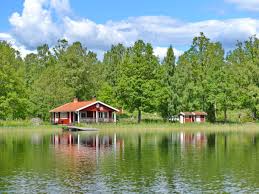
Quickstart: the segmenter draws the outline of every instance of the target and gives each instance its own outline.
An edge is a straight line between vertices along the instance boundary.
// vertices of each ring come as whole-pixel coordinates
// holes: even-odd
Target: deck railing
[[[95,123],[96,122],[96,118],[80,118],[80,122],[83,123]],[[98,118],[98,122],[103,123],[101,122],[109,123],[114,122],[114,119],[112,118]]]

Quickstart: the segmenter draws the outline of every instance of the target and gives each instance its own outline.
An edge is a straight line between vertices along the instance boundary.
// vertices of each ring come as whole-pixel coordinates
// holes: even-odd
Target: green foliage
[[[73,98],[74,94],[74,89],[66,85],[63,70],[58,66],[54,66],[48,68],[44,70],[40,76],[34,83],[32,86],[32,91],[33,91],[30,96],[31,101],[33,104],[33,115],[37,117],[41,118],[45,120],[49,119],[49,115],[48,111],[55,107],[59,106],[70,101]]]
[[[199,37],[194,38],[191,48],[182,55],[179,59],[175,74],[174,84],[175,94],[175,100],[177,103],[176,112],[187,110],[185,111],[203,110],[208,112],[208,117],[210,121],[215,121],[217,108],[225,111],[230,108],[231,108],[233,87],[231,85],[232,81],[228,75],[228,68],[224,60],[224,51],[220,43],[216,42],[217,43],[212,42],[201,33]]]
[[[161,72],[160,73],[162,82],[162,86],[160,90],[160,96],[159,111],[164,119],[168,119],[169,118],[174,114],[176,114],[175,110],[176,106],[173,96],[174,97],[175,92],[173,82],[175,81],[173,80],[175,72],[176,66],[175,60],[176,60],[172,46],[170,46],[167,51],[167,54],[163,61],[161,68]]]
[[[234,82],[236,85],[236,90],[238,94],[238,101],[239,107],[242,107],[250,109],[254,119],[258,119],[259,103],[259,46],[259,39],[254,36],[247,41],[243,44],[239,42],[236,49],[230,53],[227,57],[229,63],[232,68],[232,74],[234,78]]]
[[[141,121],[142,112],[161,116],[165,120],[182,111],[207,111],[209,121],[229,120],[233,111],[244,110],[250,110],[251,119],[258,119],[259,103],[259,41],[257,37],[252,37],[243,43],[239,42],[234,50],[225,55],[224,50],[219,42],[212,42],[202,32],[199,36],[194,38],[190,49],[176,60],[172,46],[168,47],[167,55],[161,62],[153,53],[152,45],[140,40],[130,47],[126,47],[122,44],[114,45],[105,54],[102,62],[98,60],[96,54],[88,50],[79,42],[69,43],[65,40],[59,40],[56,46],[51,50],[48,45],[42,45],[37,48],[37,53],[28,55],[22,60],[18,52],[5,42],[0,42],[0,120],[21,119],[39,117],[45,120],[49,120],[49,110],[70,101],[74,97],[86,100],[95,96],[99,99],[115,107],[122,108],[128,112],[138,115],[138,121]]]
[[[133,47],[128,48],[124,59],[122,68],[120,72],[120,77],[118,81],[118,85],[116,89],[117,90],[118,98],[127,110],[131,111],[138,110],[138,122],[142,121],[141,120],[141,111],[150,112],[157,110],[158,100],[158,93],[160,86],[158,77],[159,63],[157,58],[153,54],[153,47],[149,44],[145,44],[142,40],[135,42]]]
[[[23,62],[19,56],[19,55],[8,43],[4,42],[0,42],[0,119],[8,119],[25,118],[28,114],[28,106],[29,102],[27,99],[27,93],[23,77],[21,74],[23,66]]]

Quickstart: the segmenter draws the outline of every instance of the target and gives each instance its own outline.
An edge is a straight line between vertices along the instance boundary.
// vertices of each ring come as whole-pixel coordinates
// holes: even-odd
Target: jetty
[[[94,128],[89,128],[74,126],[66,126],[62,128],[64,129],[62,130],[73,131],[97,131],[100,129]]]

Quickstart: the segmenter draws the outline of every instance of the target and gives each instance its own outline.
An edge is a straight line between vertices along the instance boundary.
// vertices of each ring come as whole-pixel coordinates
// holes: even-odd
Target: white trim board
[[[101,101],[98,101],[94,102],[90,104],[80,108],[75,111],[79,111],[91,106],[98,103],[103,105],[114,110],[114,111],[119,112],[119,110],[102,102]]]

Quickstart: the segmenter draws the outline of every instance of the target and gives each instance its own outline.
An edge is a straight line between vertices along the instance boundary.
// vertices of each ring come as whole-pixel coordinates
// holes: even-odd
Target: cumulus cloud
[[[20,52],[21,56],[22,57],[24,58],[27,54],[34,53],[36,53],[36,50],[28,50],[25,46],[18,43],[17,42],[10,34],[6,33],[0,33],[0,41],[5,41],[9,43],[12,47]]]
[[[101,24],[97,24],[90,20],[86,19],[78,20],[74,20],[68,17],[67,16],[64,20],[64,36],[67,40],[71,42],[75,41],[79,41],[83,42],[86,46],[92,49],[100,49],[105,50],[109,48],[112,44],[123,43],[127,42],[123,33],[106,25]]]
[[[259,34],[259,20],[250,18],[243,18],[219,20],[207,20],[196,22],[185,22],[166,16],[152,16],[132,17],[119,21],[108,21],[105,23],[99,24],[86,18],[76,19],[69,16],[70,9],[69,0],[25,0],[22,13],[13,13],[10,18],[10,22],[13,28],[11,34],[15,39],[18,44],[22,45],[27,49],[35,49],[38,45],[46,43],[52,46],[56,43],[59,38],[66,38],[69,42],[80,41],[89,49],[101,52],[109,49],[112,44],[122,43],[127,46],[132,45],[136,40],[140,39],[153,44],[155,53],[161,58],[165,55],[166,49],[170,44],[177,48],[187,47],[191,44],[193,37],[198,35],[202,31],[207,36],[214,41],[221,41],[226,48],[231,48],[235,45],[237,40],[241,41],[246,39],[250,36]],[[179,55],[183,52],[175,49],[175,54]],[[226,0],[230,2],[235,0]]]
[[[106,24],[110,27],[123,34],[126,40],[131,40],[142,39],[153,44],[157,46],[168,46],[170,43],[174,46],[185,46],[191,44],[193,37],[197,36],[201,32],[203,32],[210,38],[214,41],[220,41],[227,47],[231,47],[235,44],[237,40],[243,40],[252,35],[258,34],[259,30],[259,20],[248,18],[231,19],[223,20],[208,20],[197,22],[185,23],[187,22],[181,22],[169,17],[157,16],[144,16],[146,17],[129,18],[128,20],[117,22],[110,22]]]
[[[61,35],[58,27],[52,19],[50,9],[44,9],[48,1],[46,0],[24,0],[24,8],[21,14],[17,13],[18,12],[13,13],[9,20],[13,28],[13,35],[17,38],[19,42],[23,44],[30,49],[34,48],[38,45],[46,43],[49,44],[53,44],[59,37]]]
[[[58,14],[60,15],[69,14],[71,11],[70,3],[69,0],[51,0],[50,2],[50,6],[55,9]]]
[[[160,58],[160,60],[163,60],[167,53],[168,47],[155,47],[154,50],[154,54]],[[177,58],[184,53],[183,51],[179,50],[178,50],[174,48],[174,50],[173,48],[174,54],[176,57]]]
[[[259,0],[224,0],[229,3],[235,4],[238,8],[252,11],[259,11]]]
[[[10,42],[8,41],[12,40],[12,36],[10,34],[6,33],[0,33],[0,40]]]

